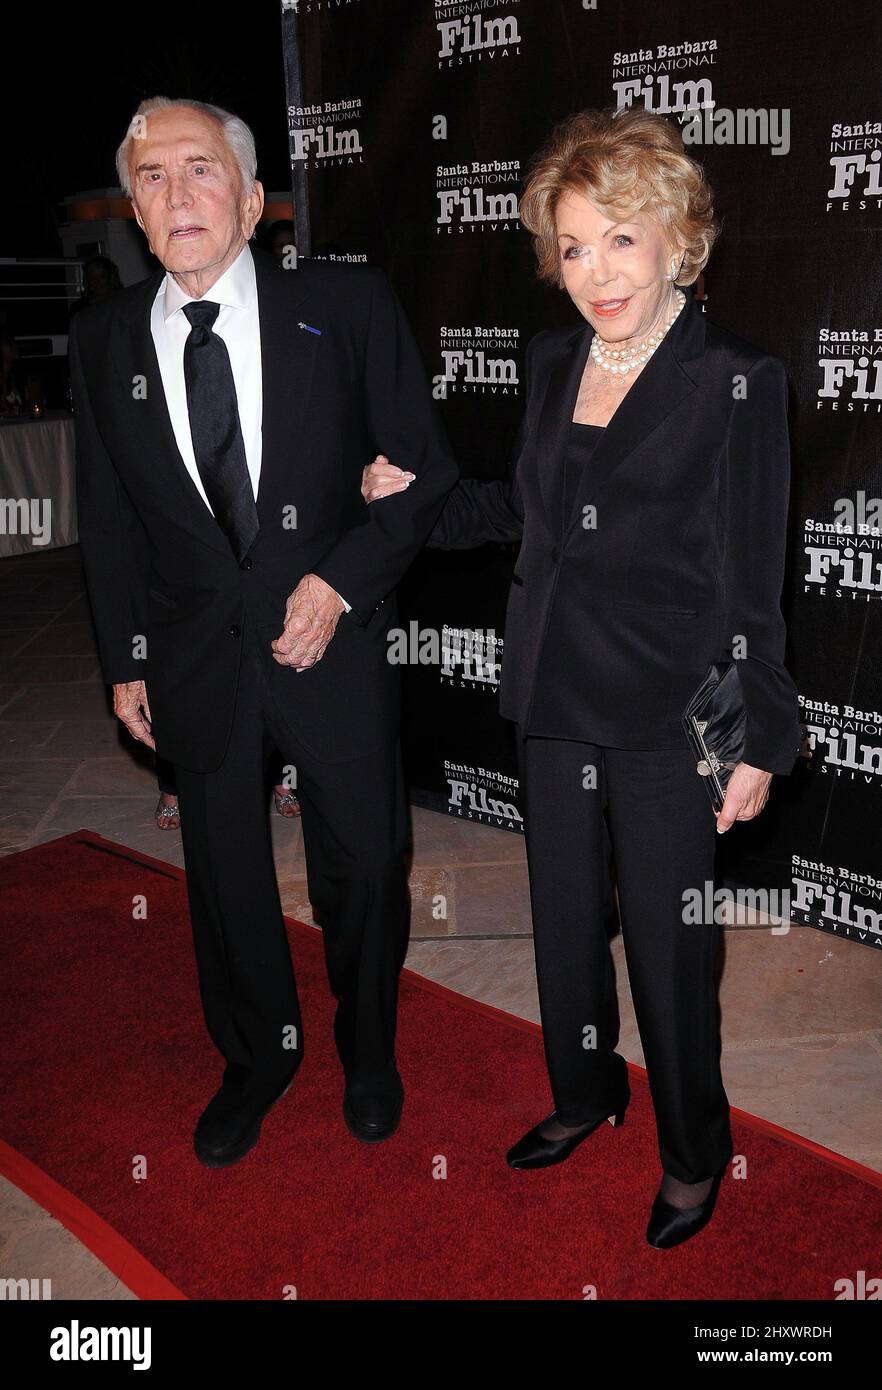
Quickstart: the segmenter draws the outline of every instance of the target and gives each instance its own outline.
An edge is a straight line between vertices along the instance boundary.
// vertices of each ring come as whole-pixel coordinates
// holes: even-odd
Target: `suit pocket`
[[[513,574],[511,580],[511,584],[519,587],[523,586],[524,582],[523,578],[517,574]]]
[[[611,606],[623,608],[632,611],[687,617],[697,617],[698,610],[665,605],[652,605],[623,600],[611,600]]]
[[[148,588],[148,596],[158,603],[171,609],[176,609],[178,606],[177,602],[164,594],[152,588]]]

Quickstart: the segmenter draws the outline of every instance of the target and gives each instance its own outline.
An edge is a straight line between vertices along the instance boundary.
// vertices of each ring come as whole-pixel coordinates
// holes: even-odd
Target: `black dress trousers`
[[[684,893],[714,880],[715,822],[689,750],[635,751],[532,735],[518,740],[526,816],[526,836],[538,987],[546,1057],[557,1116],[563,1124],[578,1125],[610,1115],[628,1101],[627,1063],[616,1051],[619,1024],[613,969],[603,905],[608,871],[603,825],[605,803],[618,881],[620,915],[631,991],[650,1084],[663,1171],[686,1183],[700,1182],[722,1168],[732,1153],[728,1099],[722,1082],[716,961],[721,928],[712,921],[695,924],[684,920]]]
[[[267,761],[277,747],[284,763],[296,766],[309,893],[317,923],[321,926],[328,979],[337,1004],[334,1028],[336,1045],[347,1076],[380,1091],[390,1082],[394,1060],[398,978],[408,944],[409,902],[405,856],[408,836],[407,804],[398,742],[344,763],[322,764],[300,744],[296,732],[270,691],[268,663],[274,658],[264,638],[245,626],[235,718],[226,755],[217,771],[201,775],[176,766],[190,909],[201,997],[208,1031],[227,1063],[223,1084],[258,1102],[270,1099],[299,1064],[303,1054],[302,1020],[273,861],[266,775]]]

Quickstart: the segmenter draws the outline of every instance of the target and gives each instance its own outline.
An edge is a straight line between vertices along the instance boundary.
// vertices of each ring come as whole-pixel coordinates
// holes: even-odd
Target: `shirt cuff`
[[[351,605],[347,603],[345,599],[335,589],[335,592],[343,605],[346,612],[351,612]]]

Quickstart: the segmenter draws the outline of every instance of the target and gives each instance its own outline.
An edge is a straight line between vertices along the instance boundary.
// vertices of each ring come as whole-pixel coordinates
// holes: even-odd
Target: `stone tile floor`
[[[77,547],[0,560],[0,853],[10,853],[83,827],[162,859],[182,866],[180,835],[156,829],[152,816],[157,794],[151,765],[114,721],[98,666]],[[766,926],[740,924],[725,931],[725,962],[721,988],[725,1080],[730,1102],[882,1171],[882,1038],[880,953],[800,926],[776,936]],[[523,841],[520,837],[414,807],[413,928],[408,967],[465,994],[533,1020],[538,1020]],[[51,1278],[54,1298],[127,1299],[134,1295],[60,1224],[6,1181],[0,1178],[0,1277]],[[306,921],[311,920],[299,823],[272,816],[277,865],[285,911]],[[613,942],[622,1016],[621,1053],[642,1066],[620,936]],[[436,893],[447,897],[448,918],[436,921],[431,908]],[[551,1108],[547,1094],[536,1102],[537,1119]]]

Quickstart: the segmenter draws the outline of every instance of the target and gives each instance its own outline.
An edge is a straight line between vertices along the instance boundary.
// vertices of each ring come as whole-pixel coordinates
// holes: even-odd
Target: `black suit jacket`
[[[707,321],[690,294],[682,312],[617,408],[589,462],[570,515],[564,515],[564,457],[579,386],[594,330],[589,324],[538,333],[526,353],[527,400],[508,478],[495,484],[463,479],[452,492],[429,542],[447,549],[494,541],[521,541],[506,617],[499,711],[526,732],[636,749],[683,748],[682,711],[712,661],[744,656],[737,663],[748,715],[745,762],[771,772],[789,774],[799,747],[798,700],[784,663],[785,629],[781,609],[790,469],[786,375],[781,361]],[[583,526],[584,504],[597,506],[596,528]],[[602,480],[596,490],[590,478],[597,465]]]
[[[255,249],[263,383],[262,458],[257,507],[261,530],[241,566],[192,481],[176,445],[150,328],[150,312],[163,271],[78,315],[71,325],[70,362],[75,407],[79,532],[104,677],[108,683],[145,679],[159,753],[194,771],[210,771],[222,761],[231,728],[244,624],[254,624],[266,646],[282,632],[286,599],[306,572],[318,573],[351,604],[319,664],[300,674],[269,659],[274,690],[304,745],[323,761],[343,761],[380,746],[398,733],[397,669],[387,661],[387,629],[395,622],[394,587],[419,551],[458,472],[432,400],[419,353],[397,297],[381,269],[302,261],[296,271],[283,271],[268,254]],[[418,476],[393,512],[367,507],[360,494],[362,469],[381,450]]]

